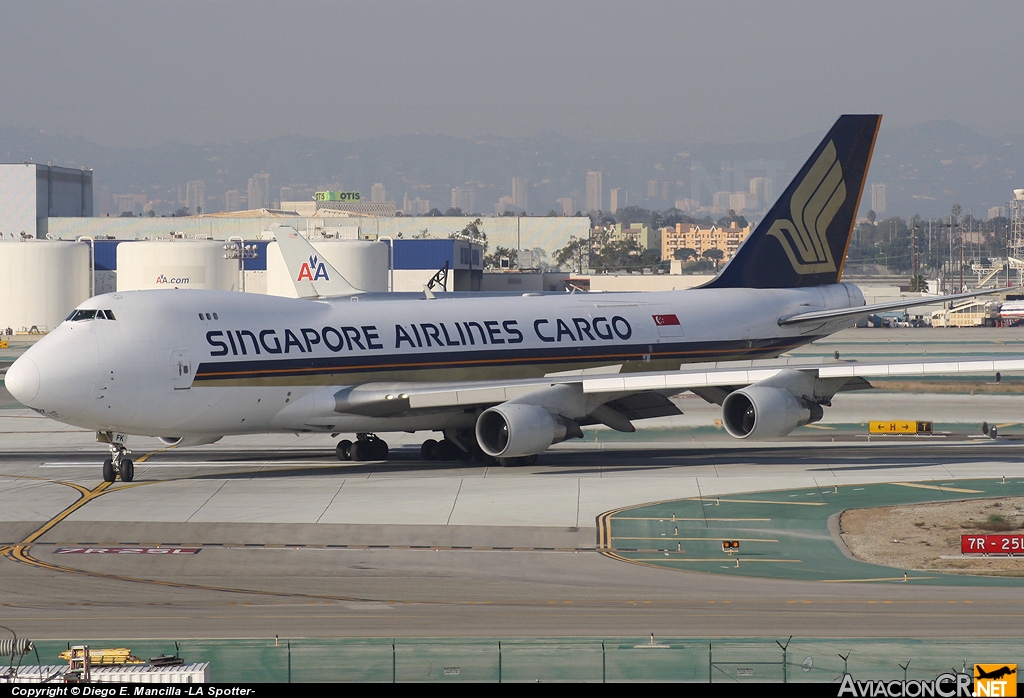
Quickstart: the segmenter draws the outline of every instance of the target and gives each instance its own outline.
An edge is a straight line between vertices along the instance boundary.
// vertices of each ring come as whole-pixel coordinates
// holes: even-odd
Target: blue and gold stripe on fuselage
[[[499,380],[538,377],[545,374],[600,366],[622,364],[622,372],[677,370],[682,363],[770,358],[819,338],[802,336],[764,339],[714,341],[579,347],[492,350],[418,354],[361,355],[232,361],[208,361],[200,364],[193,383],[195,387],[278,385],[350,385],[374,381],[436,382],[478,380]]]

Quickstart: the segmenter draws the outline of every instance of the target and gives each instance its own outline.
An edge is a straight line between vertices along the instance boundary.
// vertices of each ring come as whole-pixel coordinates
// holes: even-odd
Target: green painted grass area
[[[1024,586],[1024,579],[967,575],[897,569],[858,561],[845,556],[828,529],[828,519],[845,510],[974,498],[1024,496],[1024,478],[1006,480],[956,480],[901,484],[872,484],[762,492],[659,502],[619,511],[608,517],[606,531],[610,531],[610,555],[625,561],[680,570],[730,575],[837,582],[865,581],[902,584]],[[722,551],[723,540],[740,541],[739,551],[731,554]]]

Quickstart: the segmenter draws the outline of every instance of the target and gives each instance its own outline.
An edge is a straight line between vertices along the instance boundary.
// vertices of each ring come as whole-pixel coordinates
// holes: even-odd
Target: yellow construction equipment
[[[131,650],[127,648],[113,648],[111,649],[89,649],[89,663],[93,666],[104,666],[134,664],[144,664],[144,661],[132,655]],[[67,650],[59,654],[61,659],[68,661],[72,659],[73,650]]]

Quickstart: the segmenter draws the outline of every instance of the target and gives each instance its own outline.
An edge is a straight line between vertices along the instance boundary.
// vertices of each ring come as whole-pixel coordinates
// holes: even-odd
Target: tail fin
[[[704,288],[791,288],[834,284],[840,280],[881,118],[881,115],[842,115],[765,217],[718,276]]]
[[[321,257],[308,240],[302,236],[293,228],[286,226],[279,226],[275,232],[275,237],[299,297],[304,298],[324,298],[350,296],[363,293],[363,291],[352,286],[325,258]]]

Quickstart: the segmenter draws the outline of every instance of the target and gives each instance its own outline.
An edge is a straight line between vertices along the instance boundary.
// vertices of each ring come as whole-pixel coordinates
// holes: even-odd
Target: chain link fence
[[[35,642],[42,665],[60,664],[57,655],[71,645],[87,644],[92,648],[127,647],[140,659],[177,654],[187,662],[210,662],[210,680],[217,682],[310,683],[321,682],[699,682],[703,683],[792,682],[839,683],[847,672],[858,680],[930,680],[946,672],[972,672],[974,663],[1016,663],[1024,658],[1024,640],[954,640],[710,639],[648,637],[595,639],[320,639],[120,641]]]

